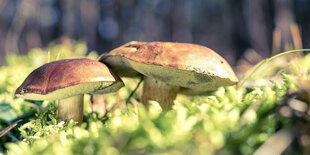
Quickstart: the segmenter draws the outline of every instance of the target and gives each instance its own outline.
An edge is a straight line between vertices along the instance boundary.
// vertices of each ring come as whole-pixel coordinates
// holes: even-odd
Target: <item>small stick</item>
[[[51,62],[50,61],[50,51],[47,51],[47,63]]]
[[[4,135],[15,127],[18,123],[22,121],[21,119],[15,122],[11,125],[6,128],[0,132],[0,137],[4,136]]]
[[[297,24],[293,23],[294,24],[290,24],[290,28],[291,32],[290,30],[292,37],[295,50],[296,49],[301,49],[302,47],[302,42],[299,28],[298,28]]]
[[[56,54],[55,61],[57,61],[59,59],[61,51],[58,51],[57,56]]]
[[[136,87],[130,94],[126,101],[126,105],[129,103],[130,99],[134,94],[142,82],[143,80],[143,76],[142,76],[139,82]]]

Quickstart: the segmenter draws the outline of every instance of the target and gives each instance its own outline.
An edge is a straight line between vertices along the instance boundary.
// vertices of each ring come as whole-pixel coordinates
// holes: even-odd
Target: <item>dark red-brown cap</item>
[[[120,78],[111,71],[107,66],[100,62],[92,60],[86,59],[65,59],[48,63],[38,68],[31,73],[25,80],[20,87],[16,90],[15,95],[24,98],[34,100],[52,100],[61,99],[69,97],[86,93],[94,94],[95,93],[107,93],[116,91],[124,85]]]

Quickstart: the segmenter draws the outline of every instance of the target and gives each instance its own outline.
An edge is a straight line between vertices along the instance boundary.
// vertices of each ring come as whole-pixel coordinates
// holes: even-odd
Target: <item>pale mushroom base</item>
[[[57,120],[58,122],[65,121],[73,120],[79,123],[77,124],[80,125],[83,121],[83,105],[84,95],[78,95],[76,96],[70,97],[65,99],[59,100],[58,104],[57,115]]]
[[[173,102],[175,99],[180,88],[175,86],[172,86],[166,83],[160,81],[153,78],[148,77],[144,77],[144,81],[142,99],[142,103],[146,106],[148,106],[148,102],[151,100],[153,100],[159,103],[163,109],[171,109],[174,103]]]

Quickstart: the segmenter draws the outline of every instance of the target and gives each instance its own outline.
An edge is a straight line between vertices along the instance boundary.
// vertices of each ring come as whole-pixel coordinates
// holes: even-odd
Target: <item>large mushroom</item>
[[[25,80],[15,93],[16,96],[31,100],[47,100],[51,101],[55,100],[59,100],[57,114],[58,121],[68,120],[72,119],[80,124],[83,122],[83,95],[87,93],[90,94],[97,94],[114,92],[121,88],[124,85],[121,79],[116,75],[105,65],[97,61],[86,59],[65,59],[48,63],[34,70]]]
[[[132,41],[113,50],[107,54],[101,56],[100,61],[106,64],[117,74],[122,77],[136,77],[140,75],[144,76],[144,82],[142,98],[142,103],[146,105],[149,100],[154,100],[160,103],[163,108],[167,109],[171,108],[178,93],[193,95],[200,94],[205,94],[215,90],[219,87],[224,86],[233,85],[237,83],[238,79],[230,66],[225,59],[209,48],[199,45],[187,43],[159,42],[142,42]]]

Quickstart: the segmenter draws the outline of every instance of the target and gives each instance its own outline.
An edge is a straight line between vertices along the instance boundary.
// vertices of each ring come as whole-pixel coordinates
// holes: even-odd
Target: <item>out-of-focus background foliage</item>
[[[145,41],[167,41],[188,42],[200,44],[210,47],[225,57],[233,66],[244,52],[253,49],[263,57],[270,56],[274,52],[310,46],[310,0],[304,0],[188,0],[69,0],[0,0],[0,64],[4,63],[4,57],[9,53],[25,54],[34,47],[45,47],[52,42],[68,43],[68,39],[87,41],[88,52],[95,50],[101,53],[106,52],[120,45],[132,40]]]

